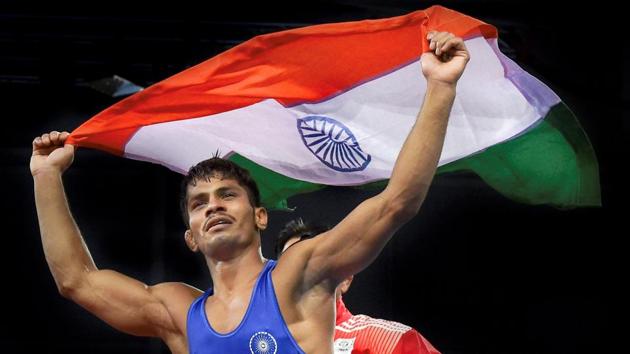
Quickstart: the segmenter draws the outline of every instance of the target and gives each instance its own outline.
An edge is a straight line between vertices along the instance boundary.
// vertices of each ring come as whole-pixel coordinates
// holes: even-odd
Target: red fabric
[[[348,310],[343,301],[342,298],[339,298],[336,303],[336,323],[337,325],[349,319],[353,316],[351,312]]]
[[[425,338],[418,332],[414,329],[412,329],[405,333],[395,348],[392,352],[392,354],[415,353],[421,353],[440,354],[440,352]]]
[[[337,303],[337,312],[335,336],[335,353],[370,354],[440,354],[419,332],[412,328],[396,322],[373,318],[363,315],[352,315],[340,298]]]

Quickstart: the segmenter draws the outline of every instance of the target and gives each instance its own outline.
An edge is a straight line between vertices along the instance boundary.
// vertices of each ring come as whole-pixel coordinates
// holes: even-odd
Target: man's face
[[[236,249],[249,245],[252,241],[259,242],[257,230],[266,227],[266,213],[263,208],[253,208],[250,203],[246,189],[240,186],[236,180],[216,178],[212,177],[209,181],[199,180],[193,185],[187,186],[187,208],[189,216],[190,236],[192,243],[187,238],[187,242],[194,251],[200,249],[205,255],[219,257],[230,254]]]

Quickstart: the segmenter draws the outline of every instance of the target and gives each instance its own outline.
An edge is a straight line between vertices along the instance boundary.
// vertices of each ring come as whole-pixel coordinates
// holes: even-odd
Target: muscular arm
[[[71,215],[63,187],[62,173],[71,164],[75,149],[69,145],[63,146],[67,133],[60,133],[53,132],[36,139],[33,143],[33,155],[31,159],[31,171],[34,179],[35,199],[43,249],[51,272],[60,293],[83,307],[115,328],[130,334],[148,336],[168,337],[179,328],[170,314],[187,311],[183,300],[179,310],[177,301],[171,300],[192,298],[197,290],[181,284],[164,284],[151,287],[141,282],[111,270],[98,270],[74,220]]]
[[[457,38],[448,33],[437,33],[431,39],[431,47],[436,53],[426,53],[422,58],[423,73],[427,79],[427,89],[423,104],[416,121],[403,146],[397,159],[388,186],[379,194],[363,202],[336,226],[321,236],[314,239],[305,241],[301,247],[301,256],[308,259],[306,279],[307,287],[323,281],[331,281],[335,284],[349,276],[358,273],[370,264],[381,251],[394,233],[417,213],[426,195],[436,169],[444,141],[448,119],[455,95],[456,84],[468,60],[468,53],[461,38]],[[442,56],[440,61],[436,54]]]

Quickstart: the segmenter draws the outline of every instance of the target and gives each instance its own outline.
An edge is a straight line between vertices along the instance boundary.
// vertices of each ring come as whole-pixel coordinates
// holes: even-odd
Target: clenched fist
[[[44,171],[49,172],[54,172],[63,173],[72,163],[74,156],[74,146],[69,144],[65,145],[64,142],[69,137],[69,132],[61,132],[53,131],[34,138],[32,145],[33,150],[30,162],[30,169],[33,176]]]

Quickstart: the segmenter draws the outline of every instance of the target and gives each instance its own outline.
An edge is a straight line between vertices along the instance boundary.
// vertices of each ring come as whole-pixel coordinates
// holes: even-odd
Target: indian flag
[[[191,166],[217,153],[248,168],[261,188],[263,202],[269,207],[286,207],[286,199],[292,195],[318,189],[328,185],[346,186],[377,185],[390,177],[397,156],[422,104],[427,83],[421,72],[421,54],[430,50],[425,38],[428,30],[449,31],[464,39],[472,57],[459,82],[438,172],[472,171],[501,193],[517,201],[566,207],[600,205],[597,161],[588,139],[571,112],[547,86],[523,70],[498,50],[496,28],[466,15],[438,6],[392,18],[312,26],[258,36],[204,62],[154,85],[114,105],[90,119],[72,133],[69,142],[79,146],[100,149],[129,158],[162,164],[177,172],[186,173]]]

